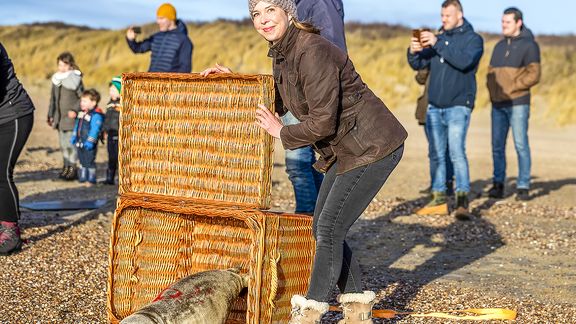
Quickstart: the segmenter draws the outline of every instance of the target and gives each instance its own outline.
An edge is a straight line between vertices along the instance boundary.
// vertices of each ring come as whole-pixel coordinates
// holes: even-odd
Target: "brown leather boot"
[[[456,197],[456,207],[454,213],[454,215],[457,219],[462,220],[472,220],[474,216],[469,210],[469,206],[468,193],[466,192],[457,192]]]
[[[291,318],[288,324],[320,324],[322,315],[327,312],[329,308],[329,304],[325,302],[319,302],[314,300],[308,299],[300,295],[294,295],[291,300],[292,307]]]
[[[448,208],[447,201],[445,193],[441,192],[432,192],[432,198],[430,202],[426,206],[416,211],[416,215],[448,215]]]
[[[338,324],[364,324],[373,323],[372,318],[372,307],[376,301],[376,296],[374,292],[370,291],[365,291],[362,293],[351,293],[339,295],[337,299],[340,302],[344,317]]]

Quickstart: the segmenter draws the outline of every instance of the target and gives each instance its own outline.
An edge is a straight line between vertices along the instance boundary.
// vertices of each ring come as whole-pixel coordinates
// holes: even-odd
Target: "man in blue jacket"
[[[159,27],[160,31],[148,38],[140,42],[136,41],[136,33],[133,27],[127,29],[126,38],[130,49],[135,53],[143,53],[151,51],[151,60],[148,72],[177,72],[190,73],[192,69],[192,57],[193,45],[188,36],[186,25],[176,17],[176,10],[170,3],[164,3],[158,8],[156,21]]]
[[[442,27],[438,35],[423,30],[419,39],[413,37],[408,52],[408,62],[415,71],[429,66],[430,74],[428,97],[430,105],[426,117],[426,125],[430,138],[431,169],[435,171],[432,188],[432,200],[416,213],[423,215],[432,214],[448,214],[446,195],[446,159],[449,158],[453,164],[456,181],[456,200],[455,217],[460,218],[469,218],[468,205],[468,194],[470,190],[470,182],[468,162],[465,149],[466,137],[477,89],[475,76],[483,50],[483,39],[473,29],[472,25],[464,18],[462,6],[458,0],[447,0],[443,2],[441,11]],[[446,146],[450,147],[448,156],[446,156]]]
[[[315,153],[312,148],[310,146],[292,150],[285,150],[285,157],[286,170],[294,189],[296,204],[295,212],[297,213],[313,215],[320,186],[323,179],[323,175],[314,169],[313,165],[316,161]],[[347,52],[344,30],[344,14],[342,0],[296,0],[298,19],[304,22],[309,22],[319,29],[322,36],[330,41],[344,51]],[[282,116],[283,125],[289,125],[299,123],[299,121],[289,112]]]

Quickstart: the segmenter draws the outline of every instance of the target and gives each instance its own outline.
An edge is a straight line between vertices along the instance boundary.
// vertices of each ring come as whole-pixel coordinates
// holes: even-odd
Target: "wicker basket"
[[[183,277],[200,271],[236,267],[249,276],[249,285],[247,294],[236,301],[229,316],[229,322],[250,323],[266,323],[287,322],[290,314],[290,299],[293,294],[305,294],[313,261],[314,241],[311,233],[312,217],[292,215],[209,205],[199,205],[191,199],[135,194],[125,194],[120,197],[112,226],[108,291],[108,311],[110,321],[115,323],[152,301],[165,287]]]
[[[123,77],[122,98],[123,111],[121,115],[119,193],[140,193],[192,198],[209,201],[220,201],[232,205],[263,209],[269,208],[270,200],[273,139],[255,123],[255,111],[259,103],[274,109],[274,94],[273,77],[265,75],[220,74],[203,77],[197,74],[157,73],[124,73]]]

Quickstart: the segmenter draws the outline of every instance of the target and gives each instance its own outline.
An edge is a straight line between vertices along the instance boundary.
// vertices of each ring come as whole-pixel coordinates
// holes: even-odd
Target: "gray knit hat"
[[[294,0],[250,0],[248,1],[249,7],[249,12],[251,17],[255,6],[261,1],[263,1],[274,5],[279,7],[283,9],[286,13],[294,18],[297,18],[297,14],[296,5]]]

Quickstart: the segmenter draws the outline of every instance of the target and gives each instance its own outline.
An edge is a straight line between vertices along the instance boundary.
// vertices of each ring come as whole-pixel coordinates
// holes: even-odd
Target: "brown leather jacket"
[[[402,145],[407,136],[407,132],[385,105],[363,82],[346,53],[319,35],[300,30],[291,25],[284,38],[270,48],[269,56],[274,59],[273,68],[277,91],[282,102],[276,102],[276,111],[282,116],[288,109],[300,122],[299,124],[283,126],[280,136],[284,148],[293,149],[311,145],[321,155],[314,167],[323,173],[338,159],[337,174],[339,174],[383,158]]]

